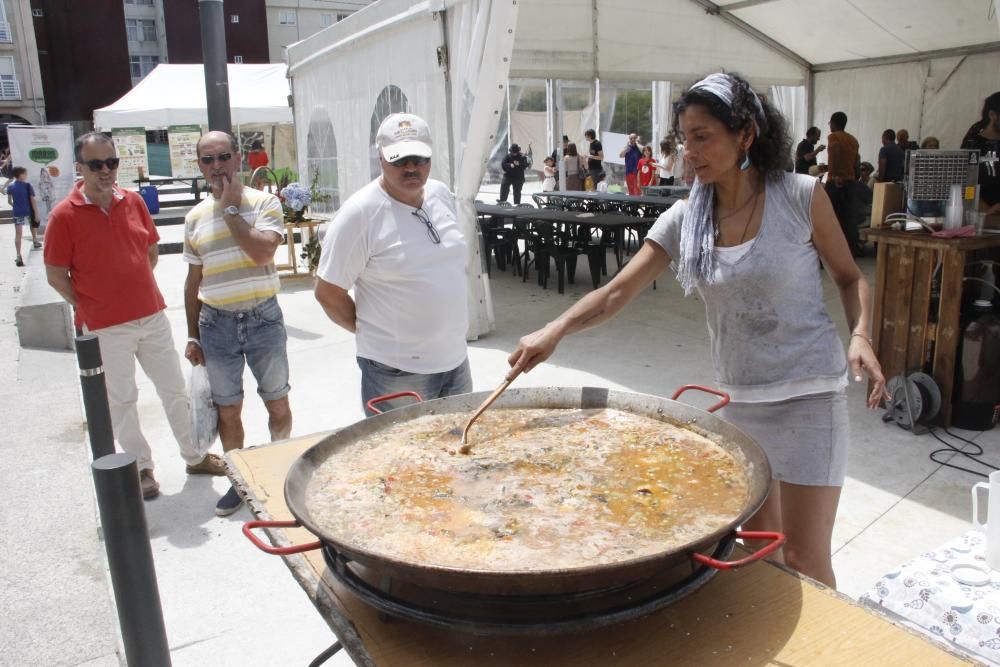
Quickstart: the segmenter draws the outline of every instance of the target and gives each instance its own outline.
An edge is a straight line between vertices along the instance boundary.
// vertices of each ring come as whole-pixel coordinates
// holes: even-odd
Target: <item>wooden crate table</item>
[[[578,635],[551,637],[485,637],[431,628],[395,619],[386,621],[330,576],[319,550],[283,557],[288,569],[358,666],[461,667],[484,665],[529,667],[666,665],[733,666],[785,665],[922,666],[969,664],[967,660],[859,605],[837,593],[770,563],[758,562],[737,570],[720,573],[688,597],[645,618]],[[326,434],[319,434],[229,453],[226,458],[230,477],[259,520],[292,519],[284,500],[284,478],[293,461]],[[272,543],[283,546],[314,541],[316,537],[300,528],[269,530]],[[271,558],[247,542],[238,558]]]
[[[953,388],[960,329],[959,319],[964,276],[968,262],[983,259],[1000,260],[1000,233],[953,239],[935,238],[926,233],[905,232],[888,229],[862,230],[863,239],[878,244],[874,290],[873,327],[873,346],[887,379],[925,368],[929,347],[933,343],[933,352],[930,358],[930,373],[942,393],[942,406],[937,421],[947,427],[951,422]],[[931,313],[931,281],[939,261],[941,266],[939,307],[937,313]]]
[[[307,268],[300,271],[299,260],[296,249],[295,234],[298,230],[301,236],[301,245],[304,247],[308,241],[317,238],[317,227],[327,221],[324,219],[306,219],[306,220],[284,223],[285,231],[285,243],[288,255],[287,263],[276,263],[275,267],[281,278],[294,277],[308,277],[312,274]]]

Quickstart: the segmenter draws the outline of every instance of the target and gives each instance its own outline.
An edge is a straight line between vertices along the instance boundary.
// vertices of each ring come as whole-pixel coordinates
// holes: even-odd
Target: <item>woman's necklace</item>
[[[757,205],[758,197],[759,199],[760,190],[758,189],[754,196],[754,202],[749,215],[746,222],[739,242],[737,245],[741,245],[744,241],[749,227],[750,222],[753,220]]]
[[[754,195],[732,212],[718,218],[714,223],[715,227],[714,232],[714,238],[717,242],[721,234],[721,221],[732,217],[741,211],[752,201],[753,205],[747,218],[740,240],[736,245],[739,245],[743,243],[751,221],[753,219],[761,189],[759,188],[755,190]]]

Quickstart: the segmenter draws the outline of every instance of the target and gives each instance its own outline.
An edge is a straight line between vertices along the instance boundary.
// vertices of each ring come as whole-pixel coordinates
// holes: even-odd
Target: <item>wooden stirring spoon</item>
[[[461,442],[461,446],[459,450],[461,454],[469,454],[471,450],[471,444],[466,440],[471,427],[476,420],[509,386],[517,376],[519,372],[510,377],[505,379],[477,409],[472,415],[467,422],[462,433]]]

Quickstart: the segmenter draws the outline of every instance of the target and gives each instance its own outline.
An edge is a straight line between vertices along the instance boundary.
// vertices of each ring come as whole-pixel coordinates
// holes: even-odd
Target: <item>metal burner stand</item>
[[[680,600],[708,582],[720,570],[703,566],[694,569],[692,574],[673,585],[648,597],[616,604],[606,609],[573,614],[572,610],[577,603],[610,598],[637,584],[572,593],[508,596],[465,593],[426,589],[437,598],[479,602],[482,609],[488,609],[491,600],[533,609],[541,607],[564,611],[556,621],[500,621],[483,616],[460,615],[443,610],[433,609],[393,596],[391,578],[385,577],[381,588],[374,586],[357,575],[349,566],[351,559],[327,544],[321,551],[331,575],[367,604],[387,615],[436,627],[479,635],[513,635],[542,636],[582,632],[639,618]],[[717,546],[712,555],[714,559],[725,559],[732,553],[735,542],[734,536],[726,536]]]

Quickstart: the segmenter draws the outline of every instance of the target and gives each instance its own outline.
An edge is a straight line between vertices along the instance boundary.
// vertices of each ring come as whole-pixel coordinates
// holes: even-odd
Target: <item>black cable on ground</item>
[[[980,445],[972,441],[951,432],[946,428],[943,429],[946,434],[973,447],[973,451],[966,451],[958,448],[940,437],[933,427],[928,432],[946,447],[932,451],[929,456],[930,460],[941,465],[986,478],[988,474],[953,464],[935,457],[937,455],[952,452],[966,457],[978,464],[994,470],[1000,470],[1000,467],[988,463],[980,459],[984,452]]]

